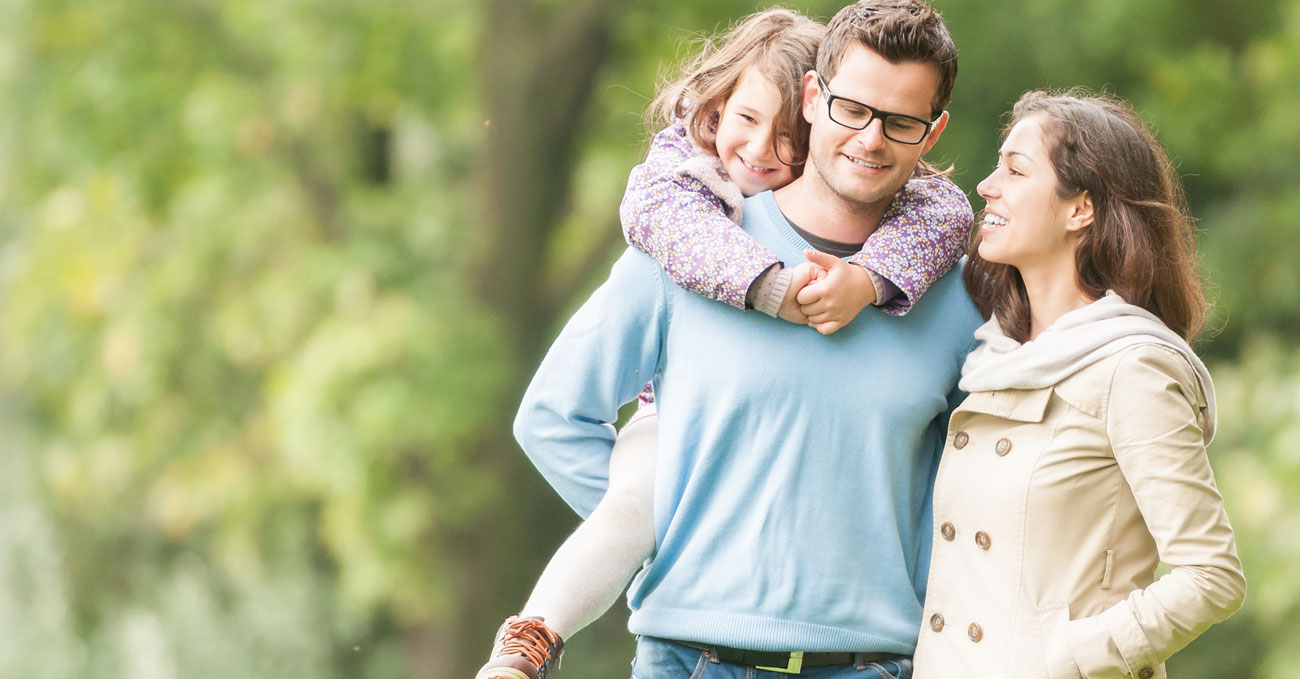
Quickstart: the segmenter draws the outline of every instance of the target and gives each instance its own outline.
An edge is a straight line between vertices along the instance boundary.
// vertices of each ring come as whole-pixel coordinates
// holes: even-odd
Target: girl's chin
[[[774,190],[788,183],[793,177],[776,177],[777,172],[759,175],[743,167],[732,168],[728,167],[728,173],[741,190],[743,194],[747,197],[770,190]]]
[[[742,194],[746,197],[750,197],[766,191],[772,190],[777,187],[756,184],[752,184],[748,186],[740,186]]]

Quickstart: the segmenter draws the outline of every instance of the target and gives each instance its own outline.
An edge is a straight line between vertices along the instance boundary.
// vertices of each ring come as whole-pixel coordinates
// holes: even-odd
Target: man
[[[710,677],[746,677],[755,667],[797,672],[817,667],[820,677],[848,676],[874,663],[894,676],[907,676],[919,629],[932,532],[929,495],[959,372],[980,319],[954,271],[935,284],[920,306],[904,317],[869,314],[828,337],[690,295],[672,284],[654,261],[631,249],[558,337],[525,396],[515,427],[521,445],[551,483],[578,512],[588,514],[603,495],[618,409],[653,379],[659,411],[660,449],[655,491],[656,552],[629,589],[630,630],[640,636],[634,674],[641,679],[684,679],[711,662]],[[835,254],[856,253],[944,129],[956,68],[956,51],[939,15],[919,0],[866,0],[845,8],[830,22],[815,71],[804,76],[804,114],[811,123],[810,152],[803,177],[776,192],[752,196],[745,205],[743,228],[785,261],[800,261],[810,241]],[[829,276],[841,275],[842,261],[830,260]]]

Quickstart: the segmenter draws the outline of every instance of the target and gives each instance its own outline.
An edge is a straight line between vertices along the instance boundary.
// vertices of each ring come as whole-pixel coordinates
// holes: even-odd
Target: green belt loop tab
[[[756,666],[756,669],[766,670],[783,673],[797,674],[801,672],[803,656],[805,652],[799,651],[789,653],[789,660],[787,666],[783,668],[777,667],[768,667]]]

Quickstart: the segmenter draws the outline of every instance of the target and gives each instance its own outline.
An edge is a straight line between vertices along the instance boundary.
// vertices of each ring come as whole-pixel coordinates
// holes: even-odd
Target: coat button
[[[944,626],[944,619],[941,613],[934,613],[930,618],[930,626],[933,631],[940,632]]]
[[[944,522],[941,526],[941,534],[944,539],[948,541],[954,540],[955,536],[955,526],[949,522]]]
[[[959,450],[964,448],[967,444],[969,440],[968,433],[961,431],[955,434],[953,441],[954,448]]]
[[[1154,670],[1150,667],[1143,667],[1138,673],[1139,679],[1151,679],[1154,675]]]
[[[968,636],[972,642],[979,642],[982,638],[982,629],[977,623],[971,623],[968,629]]]
[[[1012,448],[1012,444],[1009,439],[1004,437],[997,442],[995,447],[995,451],[998,456],[1004,456],[1008,454]]]
[[[978,531],[975,536],[975,541],[978,547],[983,550],[988,550],[992,544],[989,535],[983,531]]]

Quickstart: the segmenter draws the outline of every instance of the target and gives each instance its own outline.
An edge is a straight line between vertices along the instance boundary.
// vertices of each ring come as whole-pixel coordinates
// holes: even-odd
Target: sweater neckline
[[[794,228],[792,224],[776,204],[773,192],[769,190],[754,196],[760,202],[759,206],[766,215],[771,223],[776,226],[777,236],[801,253],[804,249],[816,249],[813,245],[801,236]]]

